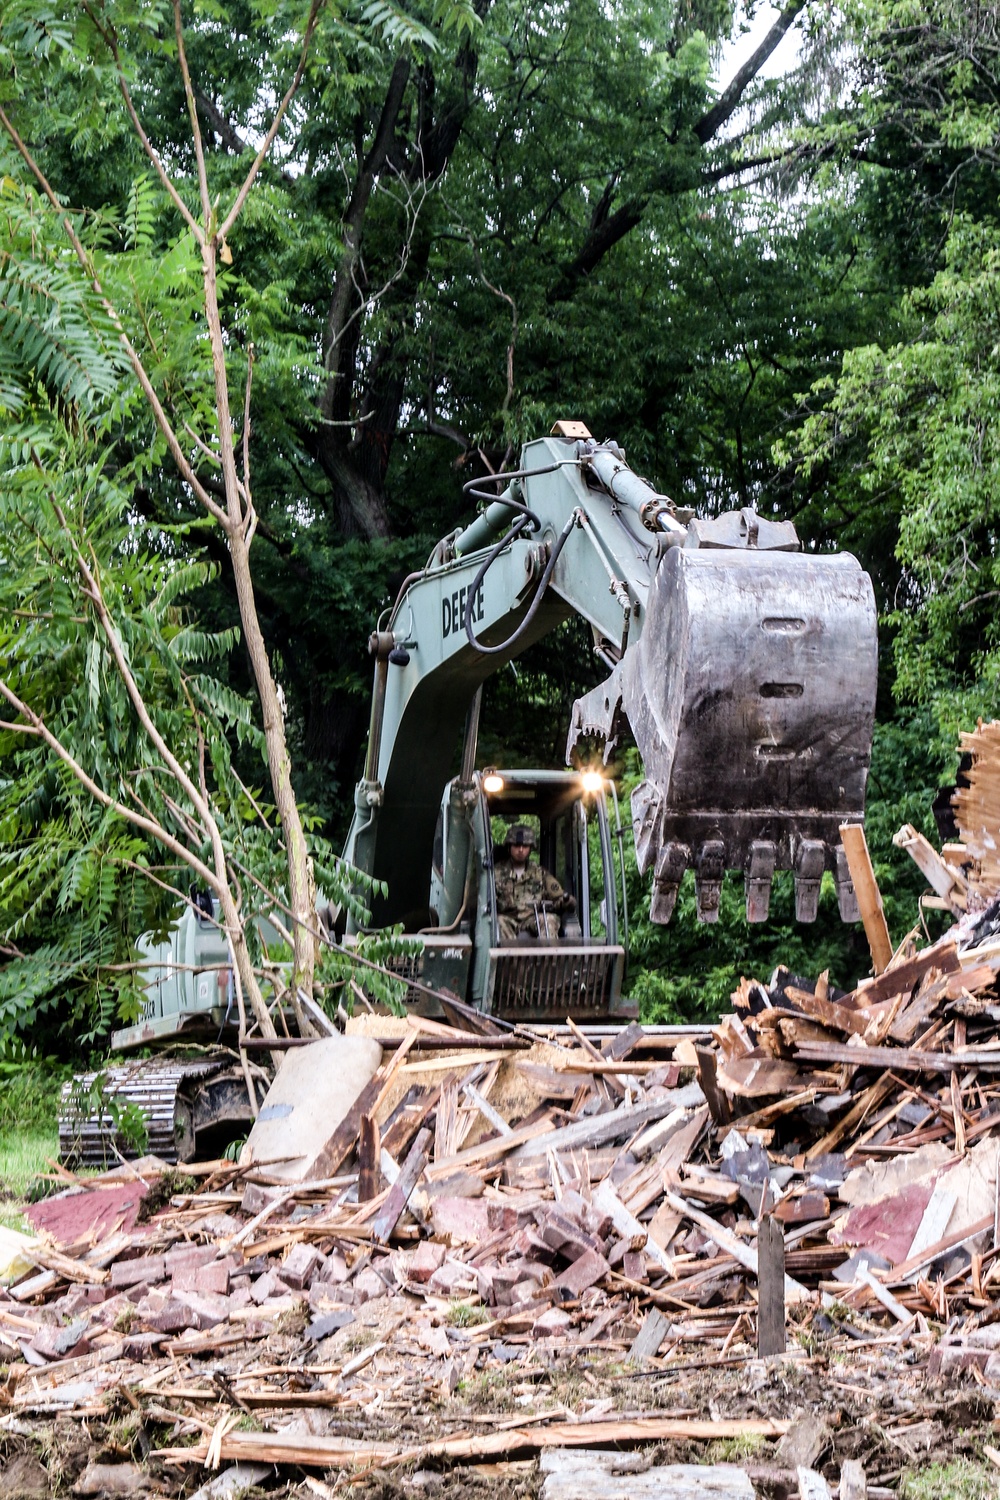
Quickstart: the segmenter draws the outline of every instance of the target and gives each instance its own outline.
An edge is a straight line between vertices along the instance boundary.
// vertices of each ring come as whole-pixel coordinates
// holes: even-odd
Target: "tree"
[[[253,350],[229,347],[220,309],[220,269],[231,257],[227,245],[302,80],[323,3],[315,0],[303,22],[297,60],[255,155],[225,199],[213,194],[178,0],[173,0],[173,42],[161,30],[164,16],[126,5],[81,13],[74,27],[29,5],[8,17],[5,38],[13,68],[0,109],[0,123],[29,187],[9,192],[3,401],[19,425],[7,437],[7,528],[12,594],[5,626],[7,651],[0,687],[10,709],[5,732],[39,742],[103,811],[156,843],[217,897],[232,953],[239,997],[247,996],[263,1036],[275,1036],[250,955],[240,898],[240,863],[223,829],[247,798],[262,825],[268,818],[245,788],[236,796],[225,730],[244,717],[237,699],[182,672],[184,629],[167,631],[170,604],[192,580],[175,562],[139,556],[129,570],[122,526],[138,482],[168,455],[186,492],[222,537],[239,610],[240,631],[258,697],[275,820],[280,829],[293,961],[288,991],[303,1035],[312,1033],[298,996],[312,989],[315,964],[315,878],[303,820],[294,792],[281,698],[261,631],[249,558],[257,526],[250,459]],[[41,117],[21,85],[26,75],[40,86],[49,50],[59,53],[58,86],[72,73],[85,86],[115,84],[158,187],[134,186],[128,249],[107,253],[108,222],[64,206],[14,117],[20,113],[36,128]],[[196,208],[142,123],[133,88],[130,43],[147,46],[175,64],[189,120]],[[85,650],[91,715],[80,753],[79,726],[56,709],[40,625],[74,667]],[[151,218],[166,207],[178,222],[168,268],[191,288],[173,307],[145,262],[152,243]],[[127,463],[112,437],[114,425],[135,416],[133,393],[121,390],[123,372],[137,385],[153,442],[136,446],[136,422],[127,429],[137,452]],[[198,330],[175,346],[169,338],[178,313]],[[175,699],[165,724],[163,694],[150,695],[158,672]],[[242,422],[231,415],[234,386],[242,407]],[[186,699],[188,718],[178,722],[175,709]],[[221,700],[230,722],[211,714]],[[183,394],[169,377],[183,373]]]

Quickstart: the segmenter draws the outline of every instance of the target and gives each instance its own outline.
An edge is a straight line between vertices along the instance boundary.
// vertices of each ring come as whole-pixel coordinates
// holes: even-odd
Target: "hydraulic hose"
[[[517,642],[536,614],[563,546],[577,523],[576,510],[569,518],[554,545],[525,618],[507,640],[497,646],[485,646],[475,637],[471,618],[473,603],[488,571],[504,548],[531,523],[533,532],[541,528],[539,519],[525,507],[513,502],[523,513],[508,533],[497,543],[481,566],[467,595],[464,619],[466,636],[473,649],[484,655],[497,655],[506,651]]]

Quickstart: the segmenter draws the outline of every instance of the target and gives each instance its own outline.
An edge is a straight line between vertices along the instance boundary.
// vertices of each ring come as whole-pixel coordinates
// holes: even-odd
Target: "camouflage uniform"
[[[512,861],[498,864],[495,878],[497,911],[501,938],[510,941],[522,933],[552,941],[559,936],[560,913],[574,908],[574,898],[564,892],[557,879],[541,866],[530,861],[519,869]]]

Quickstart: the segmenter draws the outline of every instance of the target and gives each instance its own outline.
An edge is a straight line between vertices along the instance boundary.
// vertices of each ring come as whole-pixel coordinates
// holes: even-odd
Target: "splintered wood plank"
[[[421,1130],[381,1208],[372,1223],[372,1238],[379,1243],[387,1243],[427,1163],[432,1133],[426,1128]]]
[[[382,1069],[380,1069],[362,1090],[346,1115],[339,1123],[323,1152],[321,1162],[322,1172],[329,1176],[335,1174],[357,1143],[361,1127],[361,1120],[365,1115],[374,1116],[382,1087]]]
[[[967,1048],[961,1053],[927,1051],[914,1048],[870,1047],[831,1043],[818,1044],[804,1043],[797,1047],[796,1056],[800,1060],[852,1064],[856,1066],[879,1066],[897,1071],[937,1073],[958,1069],[975,1068],[983,1071],[1000,1072],[1000,1052]]]
[[[458,1080],[450,1076],[442,1084],[436,1115],[433,1156],[436,1162],[445,1159],[455,1154],[458,1125]]]
[[[923,976],[935,968],[943,975],[957,972],[962,968],[954,940],[942,940],[888,969],[872,982],[863,984],[855,993],[858,1005],[868,1008],[882,1001],[891,999],[900,994],[908,994]]]
[[[785,1353],[784,1239],[781,1224],[770,1215],[763,1215],[758,1227],[758,1353],[762,1358]]]
[[[757,1098],[783,1094],[790,1091],[799,1091],[807,1085],[808,1080],[794,1063],[763,1057],[745,1057],[724,1061],[717,1071],[716,1080],[718,1085],[728,1093],[745,1098]]]
[[[669,1325],[669,1320],[659,1309],[653,1308],[646,1315],[638,1333],[629,1349],[627,1358],[630,1363],[640,1364],[647,1359],[655,1357],[666,1335]]]
[[[675,1275],[673,1261],[647,1233],[646,1227],[622,1204],[610,1182],[605,1179],[594,1192],[592,1200],[595,1207],[608,1215],[621,1238],[645,1240],[645,1253],[659,1265],[670,1277]]]
[[[727,1124],[731,1120],[732,1112],[729,1101],[719,1086],[717,1076],[717,1055],[712,1048],[696,1046],[695,1050],[698,1061],[698,1080],[714,1121],[718,1124]]]
[[[627,1420],[553,1423],[549,1426],[508,1429],[477,1436],[457,1437],[407,1449],[388,1443],[285,1431],[273,1433],[229,1431],[215,1447],[220,1459],[292,1464],[318,1468],[390,1466],[424,1462],[437,1458],[477,1458],[521,1452],[615,1443],[632,1446],[668,1441],[710,1441],[741,1438],[749,1434],[772,1438],[782,1436],[790,1424],[787,1420],[753,1418],[706,1420],[660,1416]],[[159,1449],[156,1456],[166,1462],[185,1464],[206,1461],[210,1441],[207,1436],[197,1447]]]
[[[677,1211],[700,1227],[723,1250],[736,1261],[755,1276],[759,1276],[758,1254],[729,1231],[706,1214],[696,1209],[677,1194],[667,1191],[664,1197]],[[786,1304],[798,1304],[809,1299],[811,1295],[806,1288],[786,1274],[782,1280]]]
[[[876,975],[880,975],[890,962],[893,950],[888,930],[881,896],[872,865],[863,826],[859,824],[844,824],[839,830],[871,954]]]

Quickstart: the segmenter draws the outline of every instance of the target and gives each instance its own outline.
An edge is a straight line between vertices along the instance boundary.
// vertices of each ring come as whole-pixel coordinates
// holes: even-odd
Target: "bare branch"
[[[25,725],[12,722],[0,722],[0,728],[10,731],[31,734],[41,739],[68,768],[80,783],[100,805],[114,812],[125,821],[149,835],[178,857],[216,893],[220,891],[220,881],[217,875],[184,845],[172,836],[162,824],[139,813],[112,797],[92,778],[34,710],[21,700],[4,679],[0,676],[0,692],[10,705],[28,721]]]
[[[205,232],[209,234],[211,223],[211,205],[203,144],[195,99],[184,44],[180,0],[174,0],[173,6],[178,58],[191,127]]]
[[[137,114],[125,76],[114,30],[102,25],[92,6],[83,0],[83,8],[104,42],[114,62],[120,88],[130,119],[143,147],[161,182],[180,213],[199,242],[204,238],[203,231],[177,191],[158,154],[148,137]]]
[[[707,111],[694,126],[694,134],[704,146],[737,110],[747,89],[806,5],[804,0],[790,0],[770,29],[764,39],[734,76],[712,108]]]
[[[268,153],[301,82],[314,31],[326,0],[312,0],[303,37],[299,60],[293,79],[281,101],[266,136],[229,212],[217,231],[216,239],[224,241],[239,215],[251,187]]]

